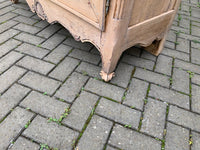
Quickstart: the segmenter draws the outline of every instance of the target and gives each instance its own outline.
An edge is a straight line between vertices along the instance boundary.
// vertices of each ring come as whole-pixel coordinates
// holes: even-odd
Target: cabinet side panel
[[[129,26],[132,26],[142,22],[149,19],[157,16],[168,11],[173,9],[176,0],[135,0],[132,12],[131,20],[130,21]]]

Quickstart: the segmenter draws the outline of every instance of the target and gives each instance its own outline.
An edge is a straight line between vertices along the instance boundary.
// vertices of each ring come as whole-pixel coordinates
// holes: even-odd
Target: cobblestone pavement
[[[40,20],[37,16],[30,11],[25,1],[21,0],[19,4],[14,5],[8,0],[0,0],[0,121],[0,150],[10,149],[15,150],[26,150],[53,149],[68,150],[72,149],[81,150],[117,150],[121,149],[126,150],[200,150],[200,0],[183,0],[178,14],[169,33],[165,47],[160,56],[156,57],[139,48],[133,47],[126,51],[123,55],[116,70],[116,76],[110,83],[106,83],[101,80],[99,74],[101,63],[100,55],[93,45],[86,43],[76,42],[67,31],[59,24],[50,25],[45,21]]]

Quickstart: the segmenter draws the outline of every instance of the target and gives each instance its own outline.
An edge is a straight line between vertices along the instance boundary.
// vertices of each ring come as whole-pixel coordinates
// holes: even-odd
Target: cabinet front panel
[[[61,6],[82,19],[92,24],[101,29],[105,28],[104,27],[105,19],[105,1],[107,0],[50,0],[55,3]]]

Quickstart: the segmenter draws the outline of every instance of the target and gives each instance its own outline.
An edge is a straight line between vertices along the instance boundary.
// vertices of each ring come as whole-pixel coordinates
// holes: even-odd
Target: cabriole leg
[[[101,52],[102,62],[102,69],[100,73],[101,76],[103,80],[107,82],[109,81],[115,76],[114,71],[115,69],[119,59],[122,53],[121,52],[120,53],[118,49],[114,48],[112,48],[110,47],[109,51],[105,52]]]

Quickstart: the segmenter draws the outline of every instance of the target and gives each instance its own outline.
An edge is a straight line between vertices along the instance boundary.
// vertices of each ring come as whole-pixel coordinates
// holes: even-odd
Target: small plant
[[[197,43],[199,43],[200,45],[200,41],[196,40],[192,40],[192,42]]]
[[[84,91],[84,87],[83,88],[82,86],[81,91]]]
[[[164,128],[163,135],[165,136],[167,132],[166,128],[165,130]]]
[[[192,135],[190,135],[189,141],[189,145],[192,145],[193,143]]]
[[[41,45],[38,45],[36,46],[41,48]]]
[[[126,98],[127,92],[125,92],[123,97],[122,98],[123,102]]]
[[[73,140],[72,145],[73,148],[75,148],[75,146],[76,140]]]
[[[171,78],[169,78],[170,84],[174,83],[173,82],[173,79]]]
[[[31,121],[29,120],[24,127],[27,128],[28,128],[29,124],[30,126]]]
[[[85,77],[86,76],[89,74],[85,71],[82,71],[82,73]]]
[[[123,127],[127,128],[131,128],[133,126],[129,125],[126,125]]]
[[[181,31],[175,31],[173,32],[177,35],[180,35]]]
[[[181,21],[182,19],[182,17],[179,13],[178,15],[178,20]]]
[[[175,42],[174,41],[175,45],[179,45],[179,42]]]
[[[44,92],[43,95],[47,95],[47,92]]]
[[[66,108],[64,113],[60,116],[59,121],[60,122],[69,115],[70,111],[70,109],[68,108]]]
[[[189,78],[191,79],[194,75],[194,73],[190,71],[186,71],[189,73]]]
[[[96,77],[93,78],[96,80],[98,80],[98,78]]]
[[[64,113],[61,115],[59,119],[54,118],[50,117],[48,120],[48,122],[54,122],[60,125],[61,125],[62,120],[68,116],[70,112],[70,109],[68,108],[66,108]]]
[[[146,99],[144,99],[144,103],[147,104],[148,100]]]
[[[40,144],[41,148],[40,146],[40,150],[44,150],[45,149],[49,150],[49,146],[46,144]]]
[[[65,102],[65,100],[63,99],[59,99],[59,101]]]

